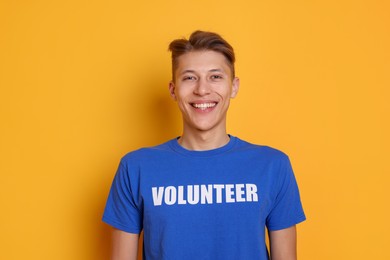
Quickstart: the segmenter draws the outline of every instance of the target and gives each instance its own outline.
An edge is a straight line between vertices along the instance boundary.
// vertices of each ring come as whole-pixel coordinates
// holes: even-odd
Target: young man
[[[172,54],[172,80],[169,84],[170,95],[177,103],[183,117],[183,131],[181,136],[158,146],[133,151],[122,158],[108,198],[103,220],[114,227],[112,260],[136,260],[139,232],[144,231],[144,259],[169,260],[181,259],[262,260],[270,259],[265,242],[265,227],[267,227],[270,241],[270,253],[272,260],[296,260],[296,230],[295,225],[305,219],[296,182],[287,156],[281,152],[268,147],[254,145],[227,134],[226,127],[226,115],[230,100],[236,96],[239,88],[239,79],[235,76],[234,67],[235,58],[232,47],[216,33],[197,31],[190,36],[189,40],[184,39],[174,40],[169,47]]]

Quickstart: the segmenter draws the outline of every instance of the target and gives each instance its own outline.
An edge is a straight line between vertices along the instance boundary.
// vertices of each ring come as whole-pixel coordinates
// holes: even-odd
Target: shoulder
[[[172,153],[171,144],[175,139],[171,139],[171,140],[155,146],[145,147],[140,148],[129,152],[122,157],[121,160],[121,164],[125,164],[125,165],[130,163],[133,164],[136,162],[142,162],[146,160],[149,160],[157,158],[161,158],[165,156],[167,156]]]
[[[247,141],[242,140],[236,137],[237,141],[237,151],[245,152],[249,154],[253,154],[253,155],[268,159],[269,160],[273,160],[288,161],[289,159],[287,154],[280,150],[269,146],[265,145],[254,144]]]

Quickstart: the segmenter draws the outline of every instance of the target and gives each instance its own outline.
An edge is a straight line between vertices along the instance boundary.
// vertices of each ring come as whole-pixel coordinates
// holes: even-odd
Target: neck
[[[183,131],[182,135],[178,141],[180,145],[189,150],[200,151],[210,150],[219,148],[227,144],[230,139],[226,132],[225,128],[224,131],[195,131],[196,132]]]

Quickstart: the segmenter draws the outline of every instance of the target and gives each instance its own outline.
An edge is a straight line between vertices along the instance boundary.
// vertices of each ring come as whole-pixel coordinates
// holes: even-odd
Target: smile
[[[218,104],[213,102],[211,103],[192,103],[191,105],[196,108],[198,109],[205,110],[209,108],[212,108],[216,106]]]

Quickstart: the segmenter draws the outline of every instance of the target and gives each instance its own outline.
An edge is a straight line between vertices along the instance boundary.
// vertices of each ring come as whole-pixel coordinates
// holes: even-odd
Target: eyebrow
[[[194,70],[190,70],[188,69],[183,71],[179,74],[182,75],[186,73],[195,73],[195,71]]]
[[[208,72],[225,72],[221,69],[213,69]]]
[[[183,71],[179,74],[182,75],[186,73],[195,73],[195,70],[188,69]],[[225,72],[221,69],[212,69],[207,72],[223,72],[221,73]]]

